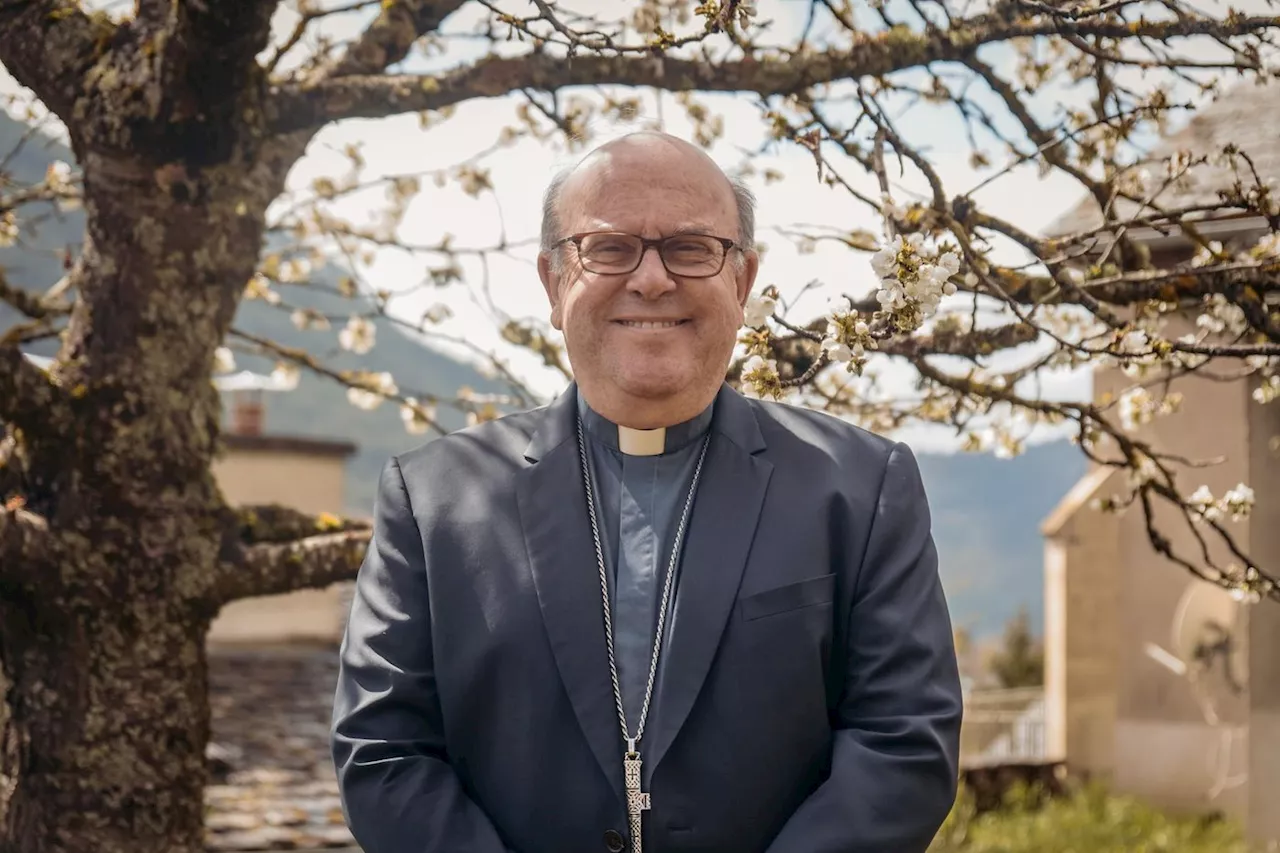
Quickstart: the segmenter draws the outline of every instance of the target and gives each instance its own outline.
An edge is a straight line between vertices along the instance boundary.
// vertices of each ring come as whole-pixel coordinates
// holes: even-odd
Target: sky
[[[399,237],[415,245],[432,245],[449,233],[455,246],[493,246],[504,229],[508,241],[527,244],[505,256],[492,256],[488,265],[488,295],[508,316],[546,319],[548,308],[534,265],[542,192],[555,171],[575,163],[585,152],[522,139],[482,161],[496,189],[472,199],[453,182],[438,190],[428,179],[400,225]],[[822,282],[793,305],[794,317],[804,320],[821,311],[828,297],[837,292],[865,292],[875,280],[866,255],[821,243],[813,253],[801,253],[775,229],[862,228],[878,233],[880,226],[870,211],[841,190],[819,184],[812,159],[797,146],[786,144],[752,160],[756,170],[774,169],[787,177],[778,183],[750,182],[758,198],[758,240],[767,246],[756,289],[773,284],[789,302],[812,281]],[[358,145],[367,164],[362,178],[451,168],[497,141],[504,125],[513,125],[518,96],[464,102],[450,119],[423,131],[417,115],[340,122],[323,130],[288,177],[291,190],[305,192],[317,177],[340,177],[351,165],[342,151],[349,143]],[[367,283],[405,296],[393,300],[392,311],[413,323],[432,305],[447,304],[454,316],[437,328],[444,333],[462,337],[484,349],[500,348],[534,389],[547,396],[562,388],[563,378],[502,345],[480,289],[484,271],[477,260],[463,260],[467,286],[447,289],[420,288],[428,267],[441,264],[441,257],[383,248],[361,272]],[[1034,169],[1020,168],[987,185],[975,197],[983,209],[1033,232],[1041,231],[1082,197],[1075,181],[1057,172],[1041,177]],[[951,195],[978,185],[992,170],[975,171],[968,163],[971,150],[953,110],[917,110],[899,119],[904,133],[925,152]],[[730,171],[761,145],[763,124],[751,97],[712,94],[698,99],[723,118],[725,133],[708,153]],[[802,29],[809,4],[788,0],[760,0],[760,19],[771,21],[769,41],[791,42]],[[691,129],[674,96],[644,91],[641,121],[658,121],[669,132],[688,138]],[[1042,376],[1041,395],[1056,399],[1085,399],[1091,392],[1087,370]],[[408,61],[401,71],[432,72],[481,55],[487,41],[453,41],[447,56]],[[381,189],[354,196],[333,210],[357,223],[375,218],[386,205]],[[928,427],[906,431],[898,436],[928,450],[946,450],[956,446],[950,432]],[[328,35],[344,40],[364,26],[367,14],[335,19]],[[595,145],[638,127],[597,122],[593,127]],[[889,388],[910,388],[910,370],[878,368]],[[274,20],[279,39],[292,27],[297,13],[285,2]],[[1048,93],[1036,109],[1049,110],[1077,95],[1065,90]],[[875,196],[873,185],[846,162],[840,174]],[[604,20],[628,4],[606,0],[590,0]],[[922,188],[914,176],[905,176],[894,189],[903,199]],[[447,32],[467,32],[474,15],[458,14],[447,23]],[[1266,0],[1233,3],[1246,11],[1263,11]],[[0,71],[0,92],[15,90],[15,84]],[[999,65],[1012,57],[995,51],[987,57]],[[1040,431],[1029,437],[1033,442],[1062,434]],[[413,387],[411,371],[397,377],[403,387]],[[529,4],[508,4],[514,13],[528,13]],[[468,351],[436,343],[464,358]]]

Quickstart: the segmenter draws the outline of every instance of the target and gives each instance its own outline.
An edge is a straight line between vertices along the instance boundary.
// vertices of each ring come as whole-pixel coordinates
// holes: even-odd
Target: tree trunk
[[[23,586],[0,585],[0,853],[192,853],[203,848],[204,753],[209,734],[204,640],[216,607],[209,588],[233,529],[210,468],[217,446],[220,400],[209,379],[213,353],[227,333],[241,292],[257,265],[267,205],[284,177],[278,165],[243,159],[205,168],[89,153],[83,157],[88,237],[75,283],[79,292],[53,376],[71,410],[61,430],[23,437],[35,474],[24,495],[28,507],[46,518],[59,556]]]
[[[102,853],[194,853],[203,849],[202,789],[205,781],[204,750],[208,738],[207,669],[204,648],[205,620],[157,601],[121,601],[115,606],[89,610],[40,605],[30,610],[9,601],[0,611],[0,773],[0,851],[16,853],[91,851]],[[140,557],[131,564],[111,567],[114,575],[158,576],[166,567]]]

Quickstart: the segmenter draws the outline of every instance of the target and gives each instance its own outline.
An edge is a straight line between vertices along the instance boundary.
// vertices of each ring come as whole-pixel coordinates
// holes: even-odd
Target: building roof
[[[357,451],[356,445],[348,442],[317,439],[296,436],[243,434],[230,431],[226,431],[220,436],[224,445],[228,450],[240,450],[295,453],[303,455],[349,457]]]
[[[329,728],[333,696],[337,681],[338,649],[333,646],[295,646],[211,649],[209,654],[213,776],[205,790],[207,851],[328,850],[356,850],[356,845],[344,822],[329,745]]]
[[[1094,497],[1108,482],[1116,474],[1118,469],[1107,466],[1097,466],[1086,474],[1072,486],[1041,524],[1041,532],[1043,536],[1052,538],[1060,534],[1063,528],[1081,509],[1085,508]]]
[[[1216,100],[1198,109],[1188,123],[1156,146],[1151,155],[1158,160],[1181,150],[1189,150],[1193,155],[1210,156],[1220,153],[1225,145],[1232,142],[1252,159],[1262,179],[1280,178],[1280,135],[1272,118],[1280,109],[1280,84],[1261,85],[1248,81],[1229,89]],[[1153,200],[1160,208],[1171,209],[1218,202],[1218,189],[1229,187],[1238,179],[1231,168],[1210,162],[1192,169],[1185,181],[1164,191]],[[1088,196],[1047,228],[1047,236],[1062,236],[1098,228],[1103,222],[1101,211],[1092,196]],[[1117,199],[1116,211],[1122,220],[1139,213],[1139,204]],[[1247,186],[1251,178],[1247,175],[1241,175]]]

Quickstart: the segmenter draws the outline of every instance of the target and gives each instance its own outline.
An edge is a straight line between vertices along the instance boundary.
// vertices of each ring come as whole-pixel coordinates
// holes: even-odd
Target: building
[[[1140,506],[1115,516],[1094,510],[1093,501],[1124,493],[1124,474],[1097,467],[1080,480],[1044,522],[1045,549],[1046,751],[1075,774],[1106,780],[1114,791],[1135,794],[1166,808],[1200,812],[1219,811],[1241,820],[1256,840],[1280,840],[1280,812],[1272,805],[1280,774],[1280,604],[1239,605],[1226,594],[1159,555],[1150,544]],[[1280,458],[1273,439],[1280,435],[1280,404],[1260,405],[1251,399],[1259,380],[1192,376],[1176,379],[1168,389],[1183,395],[1179,411],[1138,428],[1134,435],[1190,460],[1219,460],[1206,468],[1176,467],[1179,491],[1188,495],[1204,484],[1218,497],[1242,482],[1255,489],[1257,506],[1250,517],[1227,525],[1240,544],[1261,566],[1280,566]],[[1160,155],[1182,149],[1211,156],[1230,141],[1249,153],[1263,178],[1280,178],[1279,89],[1246,84],[1198,112],[1185,128],[1162,142]],[[1217,190],[1236,180],[1227,168],[1199,169],[1198,178],[1157,198],[1170,209],[1217,201]],[[1138,229],[1129,233],[1148,247],[1155,262],[1163,267],[1191,259],[1195,249],[1184,233]],[[1201,234],[1225,244],[1253,245],[1267,230],[1265,222],[1243,215],[1200,222]],[[1169,507],[1158,507],[1158,524],[1181,554],[1199,554],[1195,533]],[[1102,224],[1097,205],[1090,198],[1056,222],[1054,235],[1082,232]],[[1110,401],[1133,382],[1115,369],[1095,373],[1094,401]],[[1208,642],[1211,633],[1226,642],[1195,649],[1195,635]]]
[[[212,778],[205,788],[207,849],[214,851],[354,849],[354,841],[344,823],[328,746],[330,709],[337,678],[337,647],[345,620],[350,584],[336,584],[328,588],[241,600],[225,606],[213,623],[208,637],[209,687],[212,733],[209,753]],[[243,373],[217,380],[229,406],[223,437],[225,452],[214,464],[214,475],[228,501],[240,505],[279,503],[307,513],[339,513],[343,505],[347,458],[356,451],[352,444],[272,434],[265,429],[264,393],[279,389],[268,379]]]
[[[243,373],[217,380],[229,404],[223,439],[225,453],[213,464],[213,473],[226,499],[234,505],[280,504],[309,514],[341,514],[346,477],[345,462],[357,449],[349,443],[267,434],[264,429],[264,393],[279,390],[269,378]],[[321,590],[307,590],[234,602],[224,608],[211,627],[209,638],[211,644],[305,641],[336,642],[340,637],[344,620],[344,584]]]

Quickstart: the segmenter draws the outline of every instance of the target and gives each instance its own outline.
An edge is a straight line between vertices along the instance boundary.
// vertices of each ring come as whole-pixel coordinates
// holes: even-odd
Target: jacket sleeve
[[[394,458],[383,468],[376,505],[373,534],[357,578],[352,606],[340,650],[340,666],[332,719],[332,749],[344,815],[356,840],[366,853],[508,853],[490,819],[468,796],[448,759],[434,670],[431,626],[424,549],[398,462]]]
[[[843,670],[843,689],[835,713],[830,776],[802,803],[767,850],[774,853],[925,853],[956,797],[962,698],[951,623],[938,572],[938,559],[931,532],[930,513],[915,457],[905,445],[899,444],[890,452],[862,564],[855,577]]]

